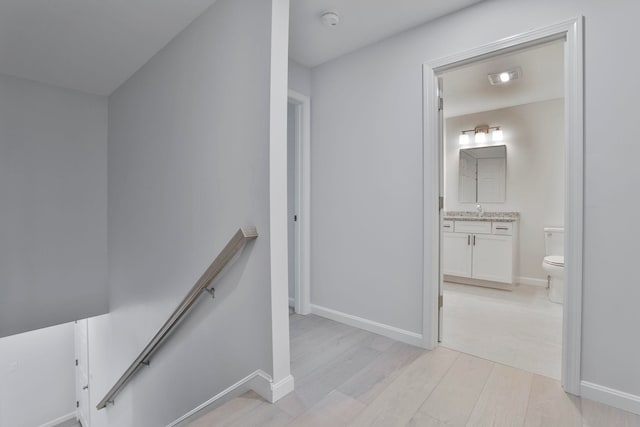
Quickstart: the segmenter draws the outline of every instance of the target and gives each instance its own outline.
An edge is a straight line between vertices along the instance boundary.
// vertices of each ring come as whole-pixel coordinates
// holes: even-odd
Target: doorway
[[[565,391],[575,394],[580,392],[580,357],[582,278],[583,170],[583,94],[582,18],[572,20],[511,37],[459,54],[424,65],[424,140],[425,194],[425,280],[423,328],[424,343],[429,349],[437,346],[439,318],[443,304],[442,293],[443,274],[442,267],[442,255],[444,194],[442,129],[442,88],[438,86],[442,73],[467,64],[484,61],[494,57],[556,40],[565,40],[564,82],[565,172],[566,176],[564,221],[565,227],[565,257],[564,308],[562,326],[562,344],[561,381]]]
[[[547,272],[543,267],[547,237],[543,230],[554,227],[559,245],[552,255],[564,256],[561,245],[564,201],[564,40],[557,40],[446,71],[442,74],[444,123],[443,150],[444,212],[442,248],[443,296],[440,343],[449,348],[555,379],[560,380],[562,339],[562,303],[549,299]],[[563,284],[554,274],[552,286],[555,290]],[[505,81],[491,79],[504,73]]]
[[[289,307],[296,313],[305,315],[311,313],[310,302],[310,113],[310,97],[289,89],[287,112],[287,169],[288,255]]]

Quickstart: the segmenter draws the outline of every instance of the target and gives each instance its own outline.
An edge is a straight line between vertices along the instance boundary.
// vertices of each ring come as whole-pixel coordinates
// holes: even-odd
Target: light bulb
[[[503,139],[503,134],[502,130],[498,128],[492,132],[492,140],[496,142],[502,141]]]
[[[483,132],[477,132],[475,135],[475,143],[484,143],[486,140],[486,134]]]
[[[510,79],[510,74],[507,72],[502,72],[499,77],[500,77],[500,80],[504,83],[508,82]]]
[[[469,143],[469,135],[464,133],[461,133],[459,137],[459,145],[468,145]]]

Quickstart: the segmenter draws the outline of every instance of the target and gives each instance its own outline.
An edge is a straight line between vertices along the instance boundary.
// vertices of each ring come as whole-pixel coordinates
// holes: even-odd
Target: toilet
[[[543,269],[549,278],[549,298],[552,302],[562,304],[563,302],[564,263],[564,229],[557,227],[544,227],[545,239],[545,256],[542,265]]]

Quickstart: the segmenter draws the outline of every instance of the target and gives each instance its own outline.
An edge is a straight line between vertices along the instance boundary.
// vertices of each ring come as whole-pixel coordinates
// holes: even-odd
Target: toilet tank
[[[562,256],[564,255],[564,228],[560,227],[544,227],[545,241],[545,256],[553,255]]]

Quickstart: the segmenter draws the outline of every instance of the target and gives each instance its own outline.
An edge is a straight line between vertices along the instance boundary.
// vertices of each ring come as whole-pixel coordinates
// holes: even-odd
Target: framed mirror
[[[504,203],[506,198],[506,145],[461,149],[459,163],[459,183],[458,198],[460,203]]]

